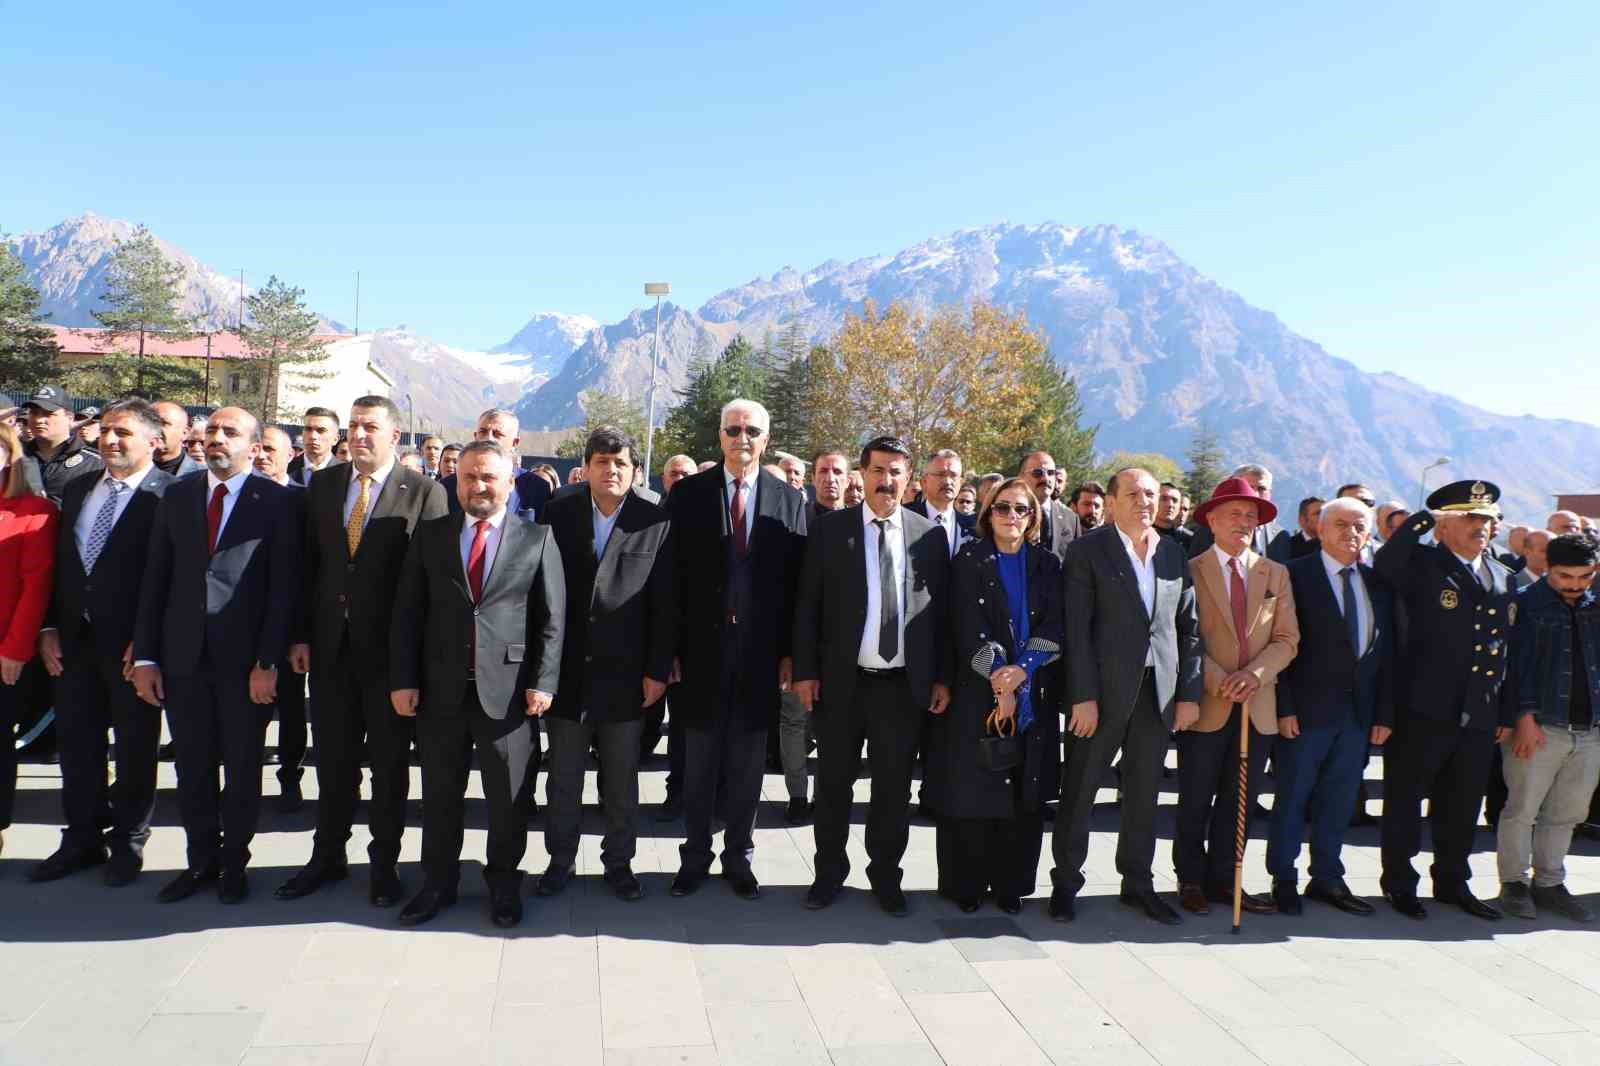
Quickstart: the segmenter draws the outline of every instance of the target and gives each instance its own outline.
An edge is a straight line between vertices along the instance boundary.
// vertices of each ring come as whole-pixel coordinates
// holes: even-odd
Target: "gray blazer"
[[[1068,547],[1082,534],[1080,517],[1069,507],[1057,499],[1049,503],[1048,508],[1050,513],[1049,524],[1051,534],[1050,543],[1042,545],[1047,548],[1061,560],[1065,560]]]
[[[1199,702],[1203,693],[1202,655],[1194,590],[1182,548],[1170,538],[1158,537],[1154,560],[1156,590],[1153,617],[1146,613],[1132,565],[1114,524],[1108,523],[1074,540],[1065,558],[1066,641],[1068,674],[1063,712],[1070,716],[1072,704],[1097,700],[1102,720],[1127,720],[1138,698],[1147,654],[1153,650],[1157,706],[1169,730],[1174,722],[1177,701]]]

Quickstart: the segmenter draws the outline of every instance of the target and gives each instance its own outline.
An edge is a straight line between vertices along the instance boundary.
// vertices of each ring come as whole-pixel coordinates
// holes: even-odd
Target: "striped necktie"
[[[115,523],[117,508],[121,493],[126,490],[126,485],[117,479],[108,477],[104,481],[109,493],[97,511],[81,553],[84,573],[91,574],[99,556],[103,550]]]

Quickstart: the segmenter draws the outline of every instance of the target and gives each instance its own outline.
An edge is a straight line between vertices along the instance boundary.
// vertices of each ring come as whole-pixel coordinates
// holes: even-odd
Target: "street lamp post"
[[[660,363],[659,347],[661,302],[664,295],[670,294],[671,290],[670,283],[646,283],[644,290],[647,296],[654,295],[656,299],[656,307],[651,376],[647,396],[647,437],[645,463],[645,476],[647,485],[652,467],[655,397],[658,370]]]
[[[407,402],[409,415],[408,420],[408,432],[410,436],[410,446],[414,449],[416,445],[415,436],[415,408],[411,395],[408,391],[405,395]]]
[[[1433,469],[1449,464],[1452,460],[1448,457],[1441,457],[1422,468],[1419,489],[1419,506],[1425,508],[1427,496],[1426,485],[1428,473]]]

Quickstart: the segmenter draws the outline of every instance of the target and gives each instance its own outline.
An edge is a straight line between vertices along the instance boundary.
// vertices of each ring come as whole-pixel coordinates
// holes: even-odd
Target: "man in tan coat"
[[[1188,562],[1195,590],[1203,652],[1204,692],[1198,722],[1178,735],[1179,800],[1174,855],[1181,907],[1193,913],[1208,913],[1208,902],[1231,902],[1235,854],[1241,716],[1247,712],[1251,726],[1245,817],[1253,809],[1263,767],[1278,731],[1275,680],[1296,654],[1300,633],[1287,569],[1250,548],[1258,526],[1273,521],[1277,508],[1244,478],[1228,478],[1196,512],[1196,520],[1212,532],[1214,543]],[[1242,908],[1251,913],[1271,913],[1275,908],[1270,897],[1244,894]]]

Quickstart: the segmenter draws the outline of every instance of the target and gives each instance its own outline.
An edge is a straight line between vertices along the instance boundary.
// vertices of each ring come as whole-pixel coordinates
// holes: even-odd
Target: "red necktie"
[[[491,524],[486,520],[479,520],[475,525],[474,537],[469,550],[467,569],[467,575],[473,600],[476,604],[481,600],[484,580],[486,537]]]
[[[730,507],[730,521],[733,533],[736,555],[742,557],[747,553],[747,538],[745,522],[745,506],[742,494],[744,484],[742,479],[736,477],[733,486],[733,495]]]
[[[1230,603],[1239,646],[1239,669],[1244,669],[1250,660],[1246,628],[1246,595],[1244,573],[1238,559],[1234,558],[1231,562],[1233,577],[1230,583]]]
[[[210,500],[207,510],[208,534],[208,551],[214,555],[216,548],[223,519],[223,502],[228,491],[225,483],[219,483],[215,488]]]

